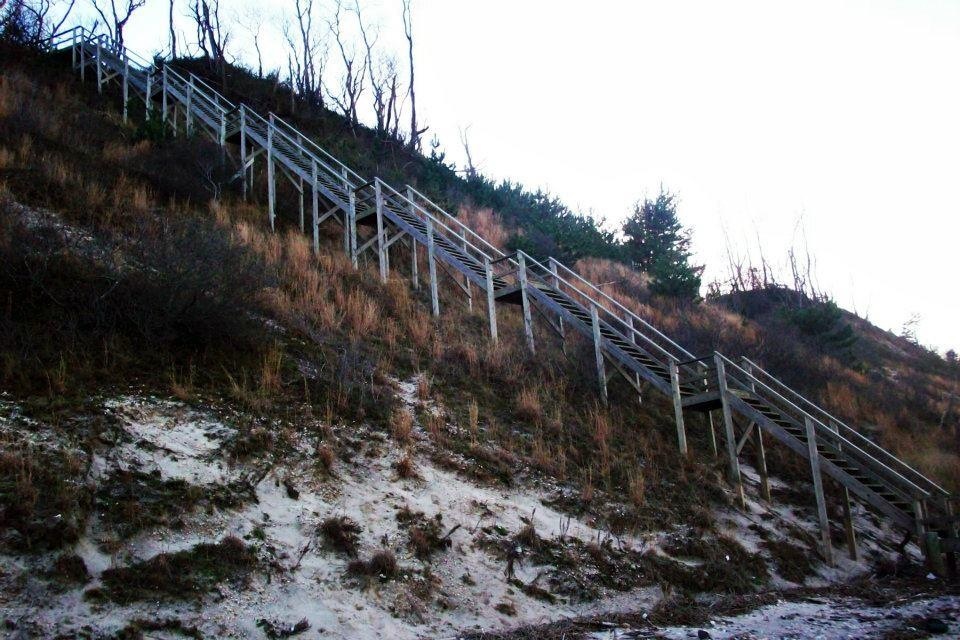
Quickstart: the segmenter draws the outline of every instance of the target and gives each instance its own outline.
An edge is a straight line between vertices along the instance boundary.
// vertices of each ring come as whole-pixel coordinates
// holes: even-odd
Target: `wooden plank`
[[[676,427],[677,431],[678,446],[682,455],[687,455],[688,451],[683,412],[683,406],[679,383],[679,373],[676,360],[671,358],[669,361],[669,373],[671,381],[671,393],[673,401]]]
[[[738,495],[738,501],[743,509],[746,505],[743,486],[736,449],[736,438],[730,404],[732,395],[728,390],[725,368],[723,360],[718,353],[715,358],[719,392],[724,423],[726,445],[729,461],[729,475],[730,481]]]
[[[497,316],[495,300],[495,293],[493,281],[493,272],[489,257],[484,257],[484,266],[486,282],[488,321],[491,340],[495,345],[498,341]]]
[[[321,222],[319,211],[319,193],[317,185],[318,181],[318,168],[315,160],[311,164],[312,179],[311,184],[311,200],[312,222],[312,229],[313,249],[315,254],[319,252],[319,227]]]
[[[822,476],[820,466],[820,457],[816,442],[816,433],[813,421],[808,416],[805,420],[806,435],[811,472],[817,506],[817,511],[821,536],[821,552],[827,564],[833,566],[833,554],[828,515],[823,486]]]
[[[595,305],[590,305],[591,320],[595,357],[595,363],[597,371],[599,390],[602,404],[608,407],[608,396],[604,363],[603,349],[601,339],[600,327],[598,313]]]
[[[432,312],[434,317],[439,316],[439,305],[437,275],[436,265],[435,248],[434,233],[432,221],[428,218],[426,221],[427,235],[427,246],[428,268],[430,284],[431,306]]]
[[[268,176],[268,213],[271,230],[275,230],[275,220],[276,214],[275,210],[276,192],[276,183],[273,140],[273,128],[272,124],[268,128],[267,164]]]
[[[530,303],[528,295],[528,291],[525,262],[523,254],[518,252],[518,264],[519,262],[518,275],[520,285],[522,312],[524,324],[524,331],[528,347],[531,353],[536,353],[530,307]]]

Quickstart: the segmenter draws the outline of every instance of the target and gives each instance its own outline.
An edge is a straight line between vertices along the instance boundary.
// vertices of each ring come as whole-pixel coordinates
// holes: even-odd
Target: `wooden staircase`
[[[958,550],[956,498],[911,467],[746,359],[736,363],[719,353],[697,358],[568,267],[550,257],[545,265],[522,251],[505,254],[411,186],[400,192],[378,178],[362,177],[273,113],[264,118],[243,104],[234,104],[193,74],[182,74],[162,60],[144,60],[102,35],[78,27],[51,38],[50,50],[70,50],[72,64],[82,77],[93,74],[100,90],[111,81],[122,86],[125,116],[131,93],[143,101],[148,117],[160,117],[175,133],[202,134],[239,156],[237,177],[247,193],[257,160],[266,167],[268,189],[269,223],[275,226],[277,177],[286,178],[299,195],[300,230],[307,231],[306,201],[309,196],[310,223],[315,249],[319,249],[319,227],[328,220],[342,227],[344,248],[355,266],[363,253],[375,250],[382,280],[388,279],[391,246],[398,241],[412,249],[412,277],[417,280],[417,246],[426,247],[433,314],[439,314],[437,266],[463,277],[461,287],[471,299],[473,285],[486,293],[491,339],[497,340],[496,303],[521,305],[529,348],[535,350],[531,307],[556,320],[552,325],[562,337],[569,327],[594,342],[599,392],[606,403],[606,365],[610,365],[641,393],[645,383],[673,399],[679,447],[687,453],[684,411],[708,414],[714,453],[718,453],[712,413],[719,410],[731,484],[743,495],[739,456],[752,437],[765,489],[764,435],[771,437],[809,461],[821,526],[823,556],[833,561],[823,477],[830,477],[841,489],[848,545],[853,556],[857,555],[849,504],[851,494],[912,535],[930,555]]]

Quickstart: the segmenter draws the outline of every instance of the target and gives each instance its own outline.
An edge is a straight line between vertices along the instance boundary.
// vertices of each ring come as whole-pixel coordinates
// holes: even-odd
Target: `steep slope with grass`
[[[198,637],[249,636],[283,637],[310,629],[331,637],[434,637],[613,612],[656,615],[657,625],[695,620],[734,597],[761,606],[772,591],[805,585],[810,589],[897,565],[896,535],[859,507],[855,515],[865,557],[828,569],[812,557],[816,541],[814,508],[789,457],[775,471],[773,506],[753,498],[756,477],[747,466],[751,497],[746,512],[737,510],[708,449],[705,425],[691,419],[692,457],[677,454],[671,406],[653,393],[640,402],[623,381],[611,384],[612,409],[600,408],[588,368],[592,347],[571,339],[567,356],[538,324],[539,358],[524,357],[522,322],[515,310],[501,310],[501,343],[490,345],[480,308],[470,312],[453,286],[442,287],[444,314],[431,319],[424,295],[396,277],[381,285],[372,264],[354,270],[339,249],[339,232],[327,228],[318,256],[289,219],[271,234],[260,204],[243,200],[215,174],[219,151],[200,140],[158,137],[140,123],[122,124],[116,96],[77,83],[62,63],[23,51],[7,52],[0,75],[0,296],[0,376],[0,617],[10,630],[45,636],[80,634],[132,637],[158,632]],[[698,349],[742,342],[743,351],[769,362],[779,326],[736,314],[718,303],[685,307],[648,295],[642,278],[619,265],[590,259],[579,270],[668,331]],[[491,240],[507,243],[512,236],[489,210],[463,211]],[[848,370],[824,356],[809,375],[811,388]],[[817,346],[800,341],[783,361],[806,364]]]

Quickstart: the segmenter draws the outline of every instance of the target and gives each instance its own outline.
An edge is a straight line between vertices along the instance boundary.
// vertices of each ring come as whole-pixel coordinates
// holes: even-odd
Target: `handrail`
[[[868,460],[874,463],[897,479],[915,489],[924,497],[929,497],[929,492],[918,486],[910,480],[874,457],[829,427],[762,381],[719,352],[715,352],[715,355],[722,359],[725,364],[729,365],[747,377],[750,382],[758,384],[804,417],[813,421],[814,425],[826,430],[829,438],[839,440],[845,451],[850,451],[849,447],[860,453]],[[728,373],[727,377],[737,382],[744,383],[735,379]]]
[[[400,192],[379,178],[375,178],[377,182],[395,196],[400,198],[403,202],[411,205],[417,209],[433,223],[448,231],[456,239],[461,241],[470,248],[481,255],[484,259],[491,260],[490,256],[486,254],[483,250],[475,246],[463,237],[459,235],[444,222],[429,212],[424,207]]]
[[[919,480],[933,490],[947,497],[951,494],[933,481],[912,467],[907,463],[854,429],[787,385],[757,364],[745,356],[741,359],[746,362],[754,369],[759,372],[782,389],[817,412],[828,421],[835,423],[839,428],[843,428],[848,435],[853,434],[858,441],[865,443],[867,447],[878,452],[884,457],[896,462],[900,466],[914,476],[914,480]]]
[[[562,282],[579,293],[593,304],[620,321],[621,324],[624,324],[621,319],[574,285],[561,276],[553,272],[537,260],[519,249],[516,254],[524,256],[524,262],[529,271],[529,263],[539,267],[545,272],[546,276],[540,276],[534,273],[535,277],[546,285],[551,286],[544,278],[547,277]],[[677,361],[676,357],[671,354],[660,345],[644,334],[635,328],[633,328],[633,332],[666,357],[668,361]],[[559,287],[554,286],[554,288],[559,289]],[[606,323],[612,327],[609,322]],[[621,334],[621,337],[626,337]]]
[[[361,184],[367,181],[357,173],[331,154],[325,150],[312,140],[300,133],[297,129],[275,114],[271,112],[270,115],[272,120],[295,132],[303,142],[298,143],[302,146],[304,141],[358,181],[357,184]],[[287,135],[288,139],[291,136]]]
[[[577,273],[559,261],[554,258],[550,258],[555,264],[582,282],[586,284],[592,289],[611,302],[618,308],[628,314],[635,320],[639,321],[645,327],[667,342],[671,346],[678,350],[682,355],[694,361],[695,356],[685,349],[633,312]]]
[[[501,258],[506,257],[506,254],[500,249],[493,245],[454,216],[446,211],[433,201],[413,187],[407,183],[406,187],[417,197],[451,220],[465,232],[478,240],[492,252],[495,257]],[[488,256],[492,259],[494,256]]]

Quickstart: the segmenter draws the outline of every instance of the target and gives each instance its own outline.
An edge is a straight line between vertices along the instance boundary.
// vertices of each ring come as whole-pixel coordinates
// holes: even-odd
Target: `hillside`
[[[280,192],[275,233],[266,219],[263,175],[245,202],[216,144],[200,136],[174,138],[137,114],[125,125],[116,87],[99,92],[70,73],[69,55],[5,50],[0,75],[0,264],[2,379],[0,406],[0,617],[20,637],[284,637],[292,635],[331,637],[572,637],[610,628],[655,630],[664,637],[683,637],[694,627],[787,600],[835,596],[841,616],[898,601],[900,618],[864,613],[864,633],[906,633],[933,618],[957,619],[956,583],[928,575],[916,546],[899,547],[903,534],[858,502],[852,505],[861,558],[846,557],[839,485],[826,484],[836,555],[833,567],[819,560],[817,514],[804,461],[772,443],[768,452],[772,501],[760,498],[758,472],[744,454],[745,505],[723,478],[726,462],[712,455],[705,415],[688,419],[689,456],[678,452],[673,404],[648,386],[638,393],[619,376],[610,378],[608,408],[598,400],[591,342],[570,334],[565,352],[545,321],[534,324],[535,355],[528,353],[520,306],[499,309],[499,343],[490,342],[481,294],[469,308],[451,273],[441,274],[440,316],[431,317],[428,287],[412,288],[398,267],[381,283],[375,259],[365,256],[354,270],[335,225],[322,226],[318,253],[298,227],[294,192]],[[856,338],[839,346],[828,331],[805,331],[774,294],[683,303],[650,295],[643,275],[568,243],[563,257],[580,258],[576,271],[695,353],[732,352],[752,358],[956,490],[960,485],[957,414],[948,405],[960,390],[955,372],[942,360],[843,311],[840,317]],[[413,184],[451,208],[493,243],[508,246],[520,233],[562,246],[556,235],[476,195],[440,161],[376,150],[377,140],[330,125],[335,116],[296,111],[290,119],[359,171]],[[268,93],[238,72],[227,79],[247,102],[266,106]],[[394,259],[405,266],[412,256],[401,248]]]

